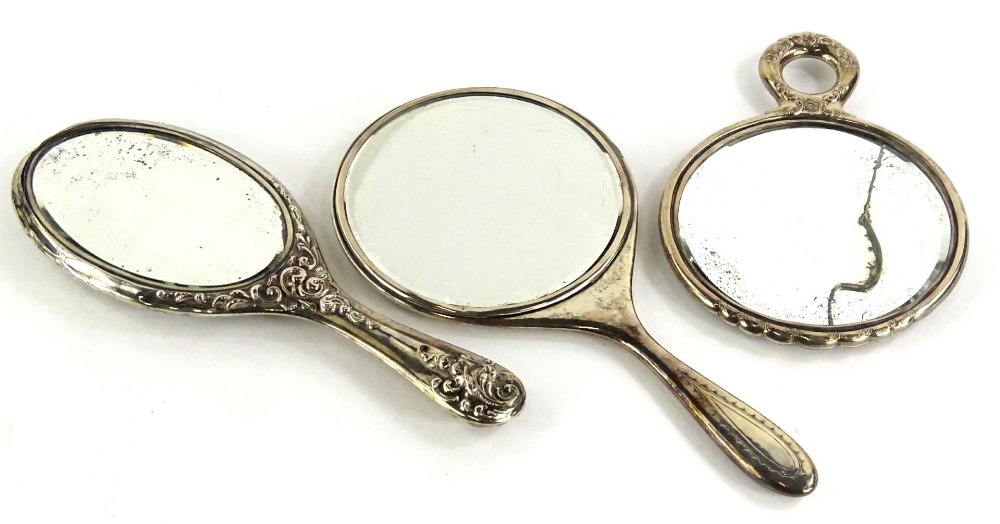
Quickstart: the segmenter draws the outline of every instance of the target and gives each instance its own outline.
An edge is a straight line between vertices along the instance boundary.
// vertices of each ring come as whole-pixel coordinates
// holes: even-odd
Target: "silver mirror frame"
[[[961,275],[968,253],[968,230],[967,217],[958,193],[942,169],[927,155],[913,144],[893,132],[844,112],[843,104],[854,90],[859,74],[858,61],[852,52],[831,38],[813,33],[800,33],[784,38],[769,47],[760,58],[759,68],[761,79],[780,106],[775,110],[722,129],[699,144],[682,160],[668,181],[661,200],[660,225],[662,242],[671,266],[686,288],[707,308],[728,323],[749,334],[760,336],[780,344],[793,344],[814,349],[842,346],[852,347],[902,331],[929,313],[951,292]],[[818,326],[771,318],[743,306],[717,288],[684,254],[678,219],[681,196],[687,182],[705,160],[718,150],[748,137],[769,131],[805,126],[838,130],[884,144],[915,164],[935,186],[945,204],[951,225],[950,243],[945,265],[936,278],[908,303],[882,316],[862,322],[832,326]],[[791,61],[807,57],[823,60],[837,71],[838,81],[828,92],[817,94],[801,93],[789,87],[782,78],[781,71]],[[817,249],[821,248],[815,240],[806,238],[767,238],[767,244],[775,251],[788,248],[790,243],[805,243]]]

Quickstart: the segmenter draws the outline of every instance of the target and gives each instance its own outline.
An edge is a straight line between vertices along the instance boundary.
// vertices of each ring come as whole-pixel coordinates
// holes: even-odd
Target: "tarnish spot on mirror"
[[[102,131],[75,136],[52,146],[38,161],[31,175],[31,184],[41,214],[52,223],[52,227],[98,259],[140,277],[172,284],[204,286],[228,285],[252,277],[270,265],[283,252],[285,240],[284,220],[273,196],[252,177],[221,157],[175,138],[132,131]]]

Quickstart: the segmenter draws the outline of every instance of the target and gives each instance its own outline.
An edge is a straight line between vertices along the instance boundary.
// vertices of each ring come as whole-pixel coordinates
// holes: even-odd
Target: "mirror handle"
[[[342,292],[323,297],[318,311],[301,310],[298,315],[316,321],[341,333],[353,340],[392,367],[436,402],[457,416],[476,426],[496,426],[507,422],[519,414],[525,402],[525,388],[520,379],[506,368],[486,358],[397,323],[360,305]]]
[[[850,50],[832,38],[817,33],[799,33],[782,38],[767,48],[761,57],[758,66],[760,77],[767,89],[780,106],[774,111],[780,114],[824,114],[830,116],[836,116],[844,113],[843,105],[853,92],[859,77],[859,66],[857,58]],[[837,74],[837,80],[833,87],[822,93],[805,93],[790,87],[783,77],[783,69],[788,63],[801,58],[812,58],[820,60],[831,66]]]
[[[747,474],[768,487],[784,494],[795,496],[807,495],[815,489],[818,480],[815,465],[803,449],[779,427],[749,406],[673,356],[650,336],[636,319],[633,328],[627,330],[628,336],[614,337],[631,349],[662,378],[670,389],[729,458]]]

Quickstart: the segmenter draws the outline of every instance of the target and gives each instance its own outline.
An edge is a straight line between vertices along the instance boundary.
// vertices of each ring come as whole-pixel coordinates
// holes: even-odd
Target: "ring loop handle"
[[[844,114],[843,105],[853,92],[859,77],[859,65],[856,56],[848,49],[832,38],[819,34],[806,32],[791,35],[777,41],[766,49],[759,61],[759,74],[767,89],[779,104],[776,112],[783,114],[818,114],[832,115]],[[792,88],[785,82],[782,72],[784,67],[792,61],[809,57],[825,61],[836,71],[837,81],[830,90],[816,94],[804,93]]]

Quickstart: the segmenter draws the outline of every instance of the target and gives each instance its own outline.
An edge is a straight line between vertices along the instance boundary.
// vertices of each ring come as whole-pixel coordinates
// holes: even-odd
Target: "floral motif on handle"
[[[317,311],[341,316],[356,324],[365,323],[370,330],[376,326],[366,316],[358,311],[341,291],[324,266],[319,249],[313,240],[299,209],[285,188],[275,180],[269,178],[269,182],[275,187],[286,205],[294,227],[292,249],[278,269],[237,289],[214,293],[192,292],[158,290],[140,295],[140,300],[151,305],[176,310],[204,313]]]
[[[517,377],[502,367],[487,359],[473,357],[463,353],[449,353],[423,344],[418,351],[423,362],[429,366],[446,372],[447,378],[435,378],[430,382],[433,389],[452,403],[456,404],[461,411],[472,414],[477,417],[510,417],[514,409],[523,402],[523,387]]]
[[[773,113],[790,115],[807,114],[821,114],[829,116],[840,116],[846,114],[840,107],[850,92],[858,71],[858,62],[853,53],[834,39],[823,35],[808,32],[791,35],[772,44],[761,57],[762,74],[767,69],[774,76],[771,86],[776,94],[785,102]],[[828,51],[835,61],[838,76],[837,83],[828,92],[817,94],[802,93],[791,88],[783,79],[780,74],[790,53],[795,49],[807,50],[813,53]]]
[[[435,348],[411,338],[391,327],[381,325],[359,310],[341,290],[324,266],[319,249],[312,239],[299,210],[287,192],[277,181],[271,180],[286,203],[295,229],[292,247],[282,264],[268,274],[237,289],[213,293],[155,290],[140,294],[140,300],[150,305],[173,310],[204,313],[268,312],[279,313],[307,312],[338,316],[371,332],[373,336],[418,359],[429,372],[428,386],[456,410],[483,424],[493,424],[508,420],[518,413],[524,402],[524,388],[519,379],[505,368],[485,358],[464,353],[458,348]]]

